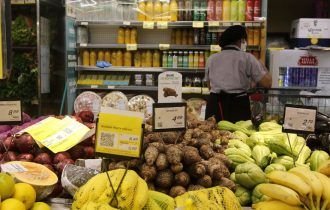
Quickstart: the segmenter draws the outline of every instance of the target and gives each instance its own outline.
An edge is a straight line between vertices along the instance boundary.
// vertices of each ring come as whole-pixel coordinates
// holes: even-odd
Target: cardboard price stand
[[[5,101],[0,101],[0,126],[1,124],[6,125],[16,125],[21,123],[22,121],[22,114],[21,101],[19,100],[7,100]]]

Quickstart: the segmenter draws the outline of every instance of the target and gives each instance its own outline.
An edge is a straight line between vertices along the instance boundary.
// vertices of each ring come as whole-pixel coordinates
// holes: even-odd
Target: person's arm
[[[271,88],[272,86],[272,78],[269,72],[267,72],[261,79],[258,83],[259,85],[265,88]]]
[[[271,88],[272,86],[272,78],[269,72],[265,66],[258,60],[252,55],[250,55],[250,63],[251,61],[250,69],[250,73],[253,80],[255,82],[260,86],[266,88]]]

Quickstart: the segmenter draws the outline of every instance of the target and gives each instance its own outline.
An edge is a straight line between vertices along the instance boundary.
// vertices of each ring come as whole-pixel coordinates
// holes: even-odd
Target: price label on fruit
[[[209,27],[219,27],[220,26],[220,22],[218,21],[209,21],[208,24]]]
[[[154,104],[153,107],[153,127],[154,131],[167,131],[180,130],[184,130],[186,127],[186,103],[163,103],[159,104]]]
[[[202,21],[193,21],[193,28],[203,28],[204,26],[204,22]]]
[[[170,44],[159,44],[159,49],[162,50],[166,50],[170,49]]]
[[[21,101],[0,101],[0,124],[6,124],[4,125],[13,124],[20,124],[22,120],[22,114],[21,105]]]
[[[221,51],[221,47],[218,45],[211,45],[210,47],[210,51],[213,52],[217,52]]]
[[[143,24],[143,29],[154,29],[154,22],[150,21],[144,21]]]
[[[127,44],[126,47],[127,51],[136,51],[137,49],[137,44]]]
[[[157,28],[160,29],[167,29],[168,27],[168,22],[164,21],[161,21],[157,22]]]
[[[142,125],[144,118],[144,114],[140,112],[123,111],[123,110],[114,109],[107,107],[102,107],[99,115],[99,119],[97,127],[96,141],[95,146],[95,151],[102,156],[120,156],[134,158],[139,158],[141,154],[142,139],[143,131]]]

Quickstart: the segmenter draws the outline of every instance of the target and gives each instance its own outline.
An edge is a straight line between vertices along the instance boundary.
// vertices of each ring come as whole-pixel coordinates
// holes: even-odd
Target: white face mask
[[[242,51],[244,51],[245,53],[247,46],[247,42],[244,40],[242,40],[241,43],[241,47],[240,47]]]

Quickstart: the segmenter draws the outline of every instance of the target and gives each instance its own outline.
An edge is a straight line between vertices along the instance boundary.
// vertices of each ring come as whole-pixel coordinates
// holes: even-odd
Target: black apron
[[[210,93],[207,103],[206,112],[206,119],[213,116],[216,118],[217,122],[222,120],[226,120],[234,123],[241,120],[247,120],[251,119],[251,113],[249,96],[246,92],[238,93],[227,93],[222,91],[219,93]],[[221,50],[238,50],[237,48],[233,47],[226,47]]]

